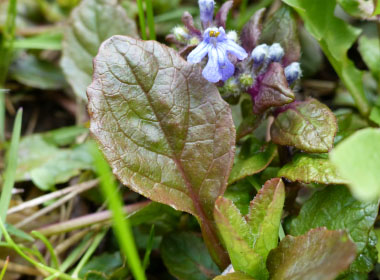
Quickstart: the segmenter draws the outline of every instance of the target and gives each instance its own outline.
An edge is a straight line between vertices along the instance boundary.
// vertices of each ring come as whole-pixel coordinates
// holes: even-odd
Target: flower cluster
[[[268,81],[271,82],[273,87],[282,87],[281,90],[286,91],[293,87],[296,80],[300,78],[301,72],[300,63],[294,62],[285,64],[286,59],[283,59],[285,55],[284,50],[278,42],[271,45],[263,44],[249,47],[244,43],[246,39],[243,33],[241,38],[244,48],[239,45],[239,38],[236,31],[225,32],[226,18],[229,10],[232,6],[232,1],[225,2],[214,18],[215,0],[199,0],[200,17],[202,25],[202,30],[197,29],[192,17],[189,13],[185,13],[182,19],[184,26],[178,26],[173,29],[173,34],[167,38],[179,46],[181,55],[187,57],[187,61],[191,63],[202,63],[203,69],[202,74],[205,79],[220,86],[222,96],[227,99],[232,96],[237,98],[244,92],[251,94],[254,103],[261,104],[259,100],[263,96],[263,91],[267,91],[272,87],[267,85]],[[260,112],[267,108],[264,105],[253,111]],[[271,80],[270,76],[277,77]]]

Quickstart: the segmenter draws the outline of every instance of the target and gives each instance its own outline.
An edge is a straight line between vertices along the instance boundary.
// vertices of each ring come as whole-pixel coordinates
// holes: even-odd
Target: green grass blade
[[[54,268],[59,269],[60,264],[57,256],[52,245],[46,237],[39,232],[37,231],[33,231],[31,232],[32,236],[33,236],[39,239],[43,242],[47,249],[50,254],[52,262]]]
[[[72,274],[72,277],[77,278],[78,278],[79,273],[89,260],[103,239],[108,230],[108,228],[104,230],[97,234],[93,241],[93,242],[86,252],[84,256],[83,256]]]
[[[70,276],[59,271],[55,269],[49,267],[43,264],[38,262],[23,252],[21,248],[14,242],[8,233],[2,220],[0,218],[0,229],[4,236],[6,241],[11,247],[13,249],[23,258],[30,263],[36,267],[51,274],[56,274],[59,279],[68,280],[72,280],[75,278],[70,277]]]
[[[17,0],[10,0],[9,3],[5,25],[3,29],[2,35],[2,39],[0,43],[0,142],[5,142],[5,97],[6,91],[2,89],[4,86],[12,56],[14,36],[15,32],[15,28],[17,9]]]
[[[153,9],[152,0],[145,0],[146,5],[147,17],[149,32],[149,36],[151,40],[155,40],[156,38],[155,26],[154,19],[154,14]]]
[[[138,8],[139,21],[141,33],[141,36],[143,40],[146,40],[147,38],[146,30],[145,17],[143,4],[143,0],[136,0]]]
[[[147,243],[146,250],[143,261],[143,267],[145,271],[148,267],[150,263],[150,258],[151,252],[153,248],[154,243],[155,229],[153,224],[150,231],[150,233],[149,238]]]
[[[3,279],[9,262],[9,257],[7,257],[5,264],[0,274],[0,280],[1,280]]]
[[[108,206],[113,215],[113,228],[122,251],[131,269],[134,279],[139,280],[145,280],[146,278],[137,250],[132,232],[130,223],[128,219],[126,219],[123,210],[122,201],[118,192],[115,180],[112,174],[109,166],[95,145],[93,145],[93,156],[96,170],[100,178],[101,189],[104,196],[108,201]]]
[[[20,139],[21,132],[22,116],[22,109],[19,109],[17,113],[14,125],[12,137],[10,146],[6,162],[6,168],[4,174],[4,179],[3,177],[4,182],[2,187],[0,201],[0,219],[4,224],[6,215],[10,202],[12,194],[12,190],[14,185],[15,179],[15,175],[17,167],[18,152],[18,148]],[[1,231],[0,233],[0,241],[1,239]]]
[[[61,265],[60,270],[64,272],[68,270],[83,254],[85,250],[89,247],[92,242],[93,239],[91,238],[93,234],[92,232],[89,232],[83,239],[72,251],[66,258]]]

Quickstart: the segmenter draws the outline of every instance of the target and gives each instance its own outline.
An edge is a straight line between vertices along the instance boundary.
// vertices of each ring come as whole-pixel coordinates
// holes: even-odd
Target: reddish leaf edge
[[[188,211],[174,208],[180,211],[186,212],[195,216],[201,226],[203,238],[212,258],[219,267],[220,269],[224,270],[230,263],[230,259],[226,250],[221,241],[214,221],[208,219],[202,207],[199,203],[199,198],[197,201],[192,195],[191,198],[197,211],[196,215]],[[232,157],[228,167],[226,168],[223,186],[218,196],[222,196],[228,187],[228,179],[232,169],[234,161],[236,140],[236,129],[232,121],[232,131],[234,135],[232,135],[230,144]],[[167,48],[171,48],[166,45],[154,40],[144,40],[122,35],[114,35],[103,42],[100,46],[97,54],[93,59],[93,69],[95,69],[97,64],[97,59],[100,52],[108,42],[112,40],[116,37],[125,37],[142,42],[154,42]],[[90,129],[90,134],[97,144],[106,161],[110,164],[109,160],[106,156],[101,148],[101,142]],[[91,84],[87,87],[86,94],[89,101],[91,98],[88,89],[93,85],[96,74],[95,71],[93,71]],[[185,181],[186,185],[190,185],[182,167],[179,170]],[[232,115],[231,109],[228,103],[224,101],[222,97],[220,96],[221,101],[225,103],[228,111]],[[87,109],[91,121],[92,117],[92,113],[89,107],[90,102],[87,102]],[[113,173],[120,182],[122,181],[118,174],[114,172],[114,168],[111,168]],[[186,63],[188,62],[176,51],[180,59]],[[146,197],[143,193],[137,190],[132,190],[135,192],[145,197]],[[193,65],[197,68],[200,74],[202,70],[199,65]],[[178,159],[173,159],[176,163],[177,166]],[[156,201],[157,202],[165,204],[164,202]],[[200,78],[204,79],[203,76]]]

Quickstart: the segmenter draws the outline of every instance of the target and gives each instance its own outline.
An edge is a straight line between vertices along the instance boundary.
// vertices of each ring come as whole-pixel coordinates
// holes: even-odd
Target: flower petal
[[[235,68],[233,64],[230,62],[228,58],[227,58],[223,66],[220,66],[220,71],[222,75],[222,80],[225,81],[229,79],[234,73],[235,72]]]
[[[217,49],[218,60],[219,68],[219,72],[220,72],[222,76],[221,80],[225,81],[231,77],[234,73],[235,69],[234,65],[232,64],[228,58],[228,55],[226,50],[223,44],[218,44]]]
[[[203,41],[191,52],[190,53],[187,58],[187,61],[191,63],[199,63],[207,54],[209,49],[209,45],[205,42]]]
[[[208,62],[202,73],[205,79],[206,79],[211,82],[215,83],[221,80],[222,76],[221,72],[219,70],[218,56],[218,52],[216,48],[211,48],[208,54]]]
[[[248,55],[246,51],[241,47],[233,41],[229,39],[222,43],[227,51],[228,52],[234,55],[240,60],[241,60],[245,59]]]

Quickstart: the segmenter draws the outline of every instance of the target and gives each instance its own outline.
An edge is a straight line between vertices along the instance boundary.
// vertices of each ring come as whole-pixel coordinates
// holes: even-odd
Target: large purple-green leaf
[[[347,269],[355,258],[356,254],[356,248],[354,243],[352,242],[344,231],[330,231],[325,228],[312,229],[304,235],[296,237],[290,236],[286,236],[280,243],[280,245],[269,254],[267,264],[270,274],[272,280],[317,280],[321,279],[326,280],[333,280],[342,272]]]
[[[268,272],[266,268],[264,258],[254,251],[253,246],[255,240],[251,230],[245,218],[236,207],[233,202],[225,198],[221,197],[216,201],[215,214],[215,219],[220,233],[223,239],[231,260],[231,262],[235,270],[246,273],[251,276],[260,279],[268,279]]]
[[[88,87],[89,109],[91,120],[91,132],[97,140],[106,157],[120,181],[135,191],[153,200],[170,205],[176,209],[188,212],[196,216],[200,222],[207,246],[211,249],[211,253],[221,267],[228,265],[228,260],[217,238],[213,221],[213,211],[216,198],[224,193],[234,157],[235,131],[229,106],[220,96],[216,86],[206,81],[202,76],[200,67],[186,62],[174,50],[154,41],[145,42],[124,36],[114,36],[102,44],[99,53],[94,61],[94,82]]]
[[[343,184],[347,182],[338,174],[336,167],[333,164],[328,158],[327,154],[306,154],[302,153],[295,156],[291,162],[282,167],[278,173],[278,177],[284,177],[289,180],[293,181],[297,181],[305,183],[334,184]]]
[[[314,99],[309,99],[302,102],[295,102],[281,108],[281,112],[277,116],[271,128],[271,136],[274,143],[288,146],[292,146],[305,151],[319,153],[327,152],[332,149],[337,128],[337,123],[334,115],[327,106]]]
[[[261,114],[271,107],[278,107],[293,102],[295,98],[294,94],[290,88],[286,79],[284,72],[283,66],[279,63],[274,62],[269,65],[268,69],[264,75],[259,78],[254,88],[250,92],[252,96],[254,101],[254,105],[253,110],[255,114]]]
[[[65,28],[65,35],[62,44],[62,55],[61,66],[68,81],[72,87],[76,95],[85,100],[86,100],[86,88],[90,85],[93,71],[92,62],[102,42],[114,35],[125,35],[137,37],[137,30],[135,22],[128,17],[124,8],[118,4],[118,0],[83,0],[78,7],[73,10],[70,17],[67,25]]]

